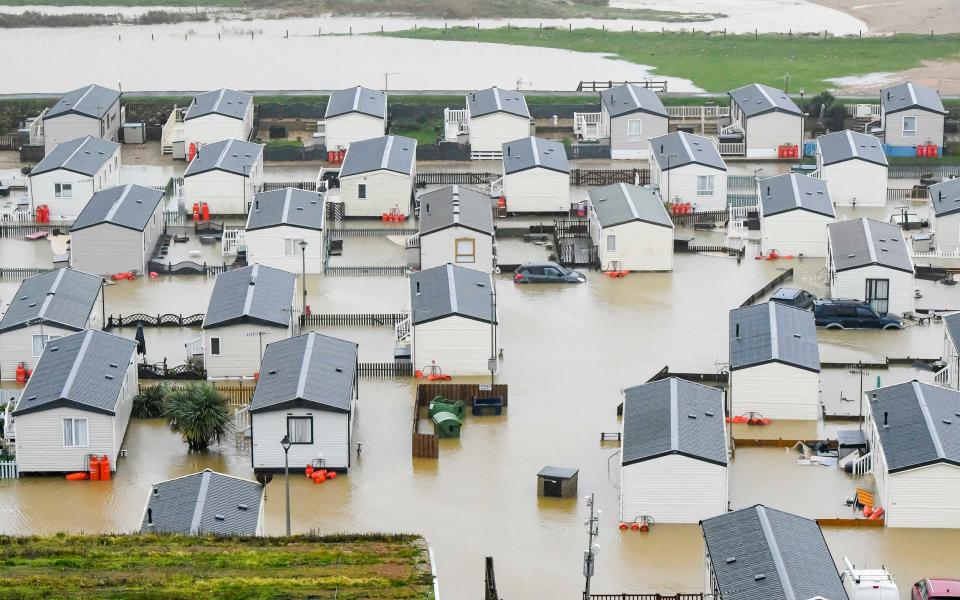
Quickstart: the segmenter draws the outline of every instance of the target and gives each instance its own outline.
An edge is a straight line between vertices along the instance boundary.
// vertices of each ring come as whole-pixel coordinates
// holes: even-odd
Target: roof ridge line
[[[111,208],[107,213],[104,218],[105,221],[111,221],[115,217],[116,213],[124,202],[132,188],[132,184],[129,183],[124,186],[124,189],[120,196],[114,203]]]
[[[447,275],[448,281],[449,297],[451,308],[451,313],[459,313],[459,308],[457,298],[457,294],[456,283],[452,264],[447,263]]]
[[[871,229],[866,218],[861,218],[861,222],[867,245],[871,263],[875,263],[878,261],[871,233]]]
[[[769,95],[764,88],[762,84],[755,83],[753,84],[756,88],[764,97],[771,105],[771,106],[775,108],[777,107],[777,103],[773,101],[773,100]]]
[[[913,105],[917,105],[919,104],[912,82],[907,82],[906,85]]]
[[[643,108],[642,104],[637,96],[632,84],[626,83],[625,86],[627,88],[628,92],[635,104],[637,108]]]
[[[314,344],[316,337],[316,332],[309,332],[303,358],[301,363],[296,394],[296,398],[303,399],[305,393],[306,381],[312,356]]]
[[[539,149],[538,145],[537,138],[533,136],[530,137],[532,151],[533,151],[534,162],[535,166],[541,166],[541,163],[539,153]]]
[[[285,195],[283,211],[281,217],[281,222],[288,225],[288,218],[290,205],[292,194],[292,188],[288,187],[285,191]]]
[[[640,218],[639,214],[633,200],[632,195],[627,188],[626,184],[620,181],[619,185],[623,194],[631,211],[634,218],[639,220]]]
[[[386,136],[387,140],[383,153],[381,160],[380,169],[388,169],[390,157],[392,149],[393,144],[395,137],[391,135],[392,136]]]
[[[493,92],[496,106],[498,111],[503,111],[502,103],[501,99],[499,95],[499,88],[495,86],[493,88]]]
[[[250,316],[250,311],[252,307],[253,298],[256,286],[256,281],[260,264],[253,264],[250,279],[248,282],[243,310],[242,314],[245,316]]]
[[[762,531],[767,542],[786,600],[798,600],[794,591],[780,551],[779,546],[770,524],[766,511],[766,507],[762,505],[757,505],[756,508]]]
[[[798,208],[802,208],[802,203],[799,189],[798,185],[797,174],[795,173],[788,174],[790,179],[795,199],[795,204]]]
[[[54,281],[49,289],[37,315],[38,318],[45,318],[45,313],[52,301],[56,292],[57,291],[67,269],[59,269]]]
[[[670,419],[671,451],[679,451],[679,406],[677,378],[673,377],[669,379],[670,391]]]
[[[68,164],[74,157],[85,145],[90,138],[91,140],[91,136],[87,135],[81,142],[70,154],[67,158],[63,160],[58,168],[66,168]]]
[[[689,145],[686,138],[685,132],[680,132],[676,132],[687,155],[687,159],[691,162],[697,162],[694,157],[692,150]]]
[[[354,112],[358,111],[360,97],[362,93],[362,86],[356,86],[355,91],[353,105],[353,110]]]
[[[845,132],[846,136],[852,155],[857,158],[861,158],[859,152],[855,143],[853,139],[853,132],[848,129]]]
[[[232,146],[234,140],[232,138],[227,140],[227,142],[220,154],[216,163],[214,169],[221,169],[222,163],[225,159],[227,154]]]
[[[79,367],[88,348],[94,332],[94,330],[87,329],[83,341],[74,359],[72,366],[60,395],[62,399],[68,399],[74,381],[79,371]]]
[[[221,88],[217,99],[214,104],[213,111],[218,113],[220,110],[220,104],[226,92],[226,88]]]
[[[911,384],[917,397],[919,406],[939,459],[946,459],[946,454],[938,432],[936,428],[925,397],[918,381],[913,380]]]
[[[78,100],[73,103],[72,108],[75,108],[82,103],[85,99],[93,90],[96,84],[90,84]]]
[[[205,469],[201,474],[201,480],[197,498],[191,523],[190,534],[195,535],[199,533],[200,524],[202,519],[202,515],[205,507],[205,502],[209,486],[211,471]]]
[[[768,301],[768,312],[770,323],[770,325],[771,358],[774,360],[779,360],[779,338],[776,315],[776,308],[778,303]]]

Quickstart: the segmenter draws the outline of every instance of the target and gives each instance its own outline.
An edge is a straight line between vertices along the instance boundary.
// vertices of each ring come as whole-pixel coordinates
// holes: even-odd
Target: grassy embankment
[[[606,53],[627,61],[654,67],[657,74],[685,78],[709,92],[721,93],[752,82],[760,82],[783,89],[788,74],[790,92],[804,87],[809,94],[836,87],[826,79],[885,71],[897,72],[917,67],[925,60],[960,59],[960,34],[932,36],[907,34],[883,37],[837,37],[829,36],[764,34],[757,36],[695,33],[613,32],[590,29],[579,30],[520,28],[480,29],[459,27],[443,29],[419,29],[384,34],[395,37],[435,40],[451,40],[522,45]],[[603,72],[596,74],[597,79],[603,79]]]
[[[170,24],[186,22],[202,22],[210,20],[206,12],[150,10],[141,15],[129,16],[118,14],[95,13],[49,14],[40,11],[32,10],[17,14],[0,13],[0,29],[54,27],[86,27],[120,25],[153,25]]]
[[[54,536],[0,537],[0,598],[27,600],[43,598],[173,600],[202,597],[214,600],[327,598],[350,599],[433,599],[428,552],[422,538],[406,535],[296,536],[292,538],[226,538],[142,535],[101,535],[85,536],[60,534]]]

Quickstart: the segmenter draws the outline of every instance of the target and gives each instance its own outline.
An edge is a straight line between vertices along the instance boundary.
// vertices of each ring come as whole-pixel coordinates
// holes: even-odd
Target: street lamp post
[[[809,115],[805,111],[803,100],[805,92],[805,87],[800,87],[798,91],[799,92],[801,117],[800,145],[799,158],[803,160],[803,147],[805,132],[805,118]]]
[[[289,465],[288,454],[291,446],[291,442],[288,435],[285,435],[281,441],[281,445],[285,454],[285,479],[286,501],[286,536],[291,537],[291,516],[290,499],[289,476]]]
[[[590,589],[591,579],[594,573],[596,556],[599,551],[599,546],[595,544],[595,540],[599,532],[598,524],[600,511],[595,509],[595,494],[591,493],[587,498],[587,503],[589,511],[589,516],[585,523],[588,527],[588,549],[584,553],[584,559],[583,572],[585,579],[585,588],[583,594],[584,600],[590,600]]]
[[[309,243],[305,240],[301,239],[298,244],[301,251],[302,259],[302,292],[303,296],[302,309],[302,313],[305,325],[307,301],[306,278],[305,255],[305,250]]]
[[[678,155],[672,154],[665,154],[667,165],[667,202],[670,203],[672,202],[672,198],[670,196],[671,165],[670,164],[672,159],[678,158]]]

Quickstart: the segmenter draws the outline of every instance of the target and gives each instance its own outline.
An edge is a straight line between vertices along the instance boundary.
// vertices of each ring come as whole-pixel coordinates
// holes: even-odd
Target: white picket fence
[[[16,461],[5,461],[0,463],[0,480],[5,479],[16,479],[19,475]]]

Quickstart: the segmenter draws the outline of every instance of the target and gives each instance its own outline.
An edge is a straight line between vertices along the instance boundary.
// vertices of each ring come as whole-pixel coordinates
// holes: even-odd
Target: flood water
[[[796,269],[793,283],[823,296],[822,259],[757,261],[751,248],[742,263],[725,256],[677,254],[673,273],[635,274],[616,280],[589,271],[586,285],[514,287],[508,275],[499,276],[500,343],[505,355],[496,381],[510,385],[510,407],[501,417],[467,417],[460,440],[442,440],[439,460],[409,458],[414,380],[361,380],[356,439],[364,450],[347,475],[321,485],[310,484],[297,465],[291,481],[293,527],[296,532],[408,531],[423,534],[434,548],[443,598],[477,598],[480,592],[484,556],[494,556],[500,594],[510,598],[577,598],[582,585],[581,563],[586,541],[583,494],[595,492],[602,512],[594,591],[600,593],[702,591],[703,545],[697,525],[655,525],[649,535],[618,531],[617,446],[600,443],[600,433],[619,430],[616,409],[623,388],[642,383],[667,364],[673,371],[718,372],[727,360],[727,311],[788,267]],[[68,482],[59,477],[28,477],[0,482],[0,533],[129,532],[138,528],[150,484],[208,467],[243,477],[252,477],[248,451],[231,439],[208,452],[191,454],[163,422],[133,419],[125,437],[126,454],[110,482]],[[857,483],[834,468],[796,465],[796,456],[782,449],[738,447],[731,467],[730,494],[732,509],[763,503],[816,519],[850,516],[844,502]],[[923,575],[960,575],[960,531],[827,528],[824,533],[838,563],[845,555],[859,565],[888,567],[904,590]],[[822,361],[871,361],[887,356],[938,357],[942,350],[943,324],[937,323],[891,332],[819,331]],[[106,288],[107,313],[203,313],[214,280],[207,277],[166,277],[113,284]],[[311,277],[307,279],[308,301],[314,312],[396,312],[406,307],[408,288],[404,277]],[[537,499],[535,474],[546,464],[579,468],[579,500]],[[359,342],[362,361],[387,361],[392,355],[393,337],[391,328],[325,328],[318,331]],[[147,361],[181,364],[185,342],[200,335],[197,329],[146,329]],[[343,264],[402,260],[402,246],[381,238],[349,238]],[[49,243],[0,239],[0,267],[49,261]],[[823,372],[823,398],[844,407],[858,394],[859,377],[841,369]],[[918,281],[920,307],[960,309],[960,291],[932,282]],[[284,533],[283,479],[278,477],[267,487],[266,530],[271,536]],[[866,390],[915,377],[928,381],[932,374],[905,367],[871,372],[863,383]],[[825,435],[841,427],[856,428],[856,421],[830,422],[800,432],[780,423],[751,436]],[[267,179],[299,178],[313,167],[268,168]],[[511,253],[533,257],[544,249],[510,239]],[[0,283],[0,304],[8,302],[18,283]],[[732,171],[749,173],[755,165],[737,164]],[[682,232],[711,240],[720,234]],[[144,169],[143,178],[169,176]],[[585,190],[573,189],[571,199],[581,198]],[[132,338],[132,328],[114,332]]]

